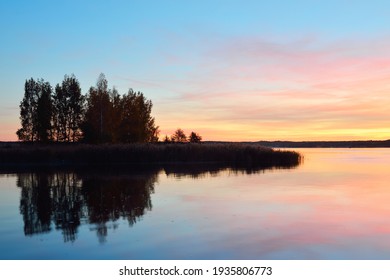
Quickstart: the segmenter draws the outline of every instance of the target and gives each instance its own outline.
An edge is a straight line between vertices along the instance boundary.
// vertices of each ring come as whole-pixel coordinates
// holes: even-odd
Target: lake
[[[96,172],[52,171],[0,175],[0,259],[275,259],[390,259],[390,149],[294,149],[304,155],[304,162],[296,168],[288,169],[253,170],[222,170],[213,167],[183,166],[161,169]]]

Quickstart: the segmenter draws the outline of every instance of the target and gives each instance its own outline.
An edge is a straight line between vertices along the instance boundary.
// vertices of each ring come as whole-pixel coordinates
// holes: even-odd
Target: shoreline
[[[204,141],[200,144],[226,144],[255,145],[259,145],[263,147],[272,148],[390,148],[390,139],[386,140],[363,140],[341,141],[298,141],[280,140],[270,141],[266,140],[254,141]],[[63,146],[72,145],[85,145],[98,146],[99,144],[91,144],[58,142],[51,142],[47,144],[43,144],[38,142],[31,142],[9,141],[0,141],[0,149],[5,146],[9,146],[20,145],[18,146],[30,145],[34,146],[41,145],[59,145]],[[99,145],[138,145],[135,143],[133,144],[101,144]],[[166,143],[161,142],[153,143],[153,144],[160,145],[166,145]],[[168,143],[171,144],[176,144],[174,143]]]
[[[390,140],[366,140],[344,141],[279,141],[281,140],[275,141],[265,141],[261,141],[249,142],[227,142],[211,141],[208,143],[232,143],[253,144],[260,145],[264,147],[279,148],[390,148]]]
[[[207,165],[220,166],[224,168],[274,168],[293,167],[299,165],[303,156],[293,151],[281,151],[259,145],[236,143],[203,143],[199,144],[183,143],[166,144],[162,143],[128,144],[112,144],[96,145],[73,143],[52,143],[48,144],[34,143],[9,143],[0,145],[0,170],[21,169],[25,170],[51,168],[103,168],[108,167],[112,168],[129,167],[159,167],[171,165]]]

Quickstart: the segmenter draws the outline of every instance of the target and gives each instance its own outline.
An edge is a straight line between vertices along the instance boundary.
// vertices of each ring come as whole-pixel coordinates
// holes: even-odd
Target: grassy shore
[[[63,144],[55,143],[46,145],[42,144],[20,143],[4,143],[0,145],[0,169],[11,167],[19,167],[40,166],[51,167],[113,165],[140,164],[147,165],[178,164],[207,163],[219,163],[225,166],[238,167],[252,166],[269,167],[292,167],[298,165],[301,160],[301,155],[296,152],[275,150],[257,145],[238,144],[233,143],[225,144],[209,144],[205,143],[199,144],[165,144],[161,143],[157,144],[117,144],[98,145],[76,144]]]

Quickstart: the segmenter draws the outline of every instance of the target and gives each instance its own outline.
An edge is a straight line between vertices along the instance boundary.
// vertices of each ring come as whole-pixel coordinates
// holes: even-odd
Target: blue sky
[[[154,104],[153,113],[164,137],[179,126],[186,131],[197,130],[208,140],[315,139],[374,139],[390,138],[390,116],[385,113],[389,106],[387,79],[390,75],[390,3],[386,1],[338,1],[1,1],[0,6],[0,140],[16,140],[15,132],[19,126],[18,107],[23,95],[24,81],[30,77],[46,79],[53,85],[62,81],[64,75],[74,73],[80,82],[84,93],[93,85],[101,72],[105,73],[111,87],[115,85],[123,95],[130,87],[143,92]],[[363,123],[360,127],[352,126],[357,122]]]

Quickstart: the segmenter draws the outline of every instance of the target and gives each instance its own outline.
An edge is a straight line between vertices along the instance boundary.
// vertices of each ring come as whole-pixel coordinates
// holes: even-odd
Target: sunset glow
[[[53,87],[62,80],[65,74],[74,73],[79,80],[84,94],[94,85],[99,74],[104,71],[111,87],[115,85],[121,95],[131,88],[143,92],[153,103],[153,115],[161,131],[160,139],[181,127],[187,134],[195,130],[206,140],[251,141],[268,140],[380,140],[390,139],[390,28],[389,3],[383,1],[326,1],[326,4],[313,4],[309,1],[284,1],[265,4],[260,1],[219,1],[182,3],[177,1],[164,1],[157,3],[119,1],[111,2],[68,1],[58,6],[46,1],[14,1],[0,4],[0,17],[2,40],[0,47],[0,141],[17,141],[15,132],[19,127],[19,104],[23,96],[24,81],[29,78],[42,78],[50,82]],[[66,14],[72,14],[72,23],[67,19]]]

